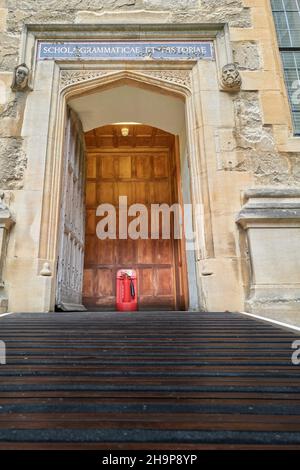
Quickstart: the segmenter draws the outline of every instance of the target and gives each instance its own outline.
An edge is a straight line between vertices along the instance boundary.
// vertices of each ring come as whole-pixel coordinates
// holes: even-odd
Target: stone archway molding
[[[136,72],[117,70],[118,71],[100,70],[96,71],[90,70],[83,70],[79,71],[63,70],[60,76],[60,91],[63,91],[71,85],[78,84],[101,78],[102,79],[108,79],[110,83],[112,79],[116,80],[131,79],[144,82],[146,77],[151,80],[152,79],[154,85],[167,84],[177,85],[179,94],[182,87],[191,92],[191,75],[190,70],[181,70],[171,69],[169,70],[148,70],[144,72],[140,71]]]
[[[132,25],[79,25],[55,24],[51,25],[28,25],[24,28],[18,63],[26,63],[32,72],[29,85],[33,92],[28,95],[22,131],[28,157],[28,165],[24,179],[24,212],[33,223],[26,253],[11,261],[18,273],[18,283],[12,278],[12,289],[16,292],[20,283],[30,276],[33,295],[24,308],[29,311],[52,311],[54,306],[60,211],[63,150],[67,102],[73,98],[119,85],[124,81],[163,94],[167,94],[181,98],[185,103],[186,133],[186,154],[190,176],[191,200],[194,211],[192,215],[196,238],[195,267],[201,308],[206,310],[205,297],[201,285],[203,278],[202,274],[203,260],[216,258],[212,233],[211,201],[208,175],[214,150],[212,146],[214,129],[222,127],[223,113],[212,113],[211,107],[226,108],[227,116],[231,116],[231,99],[220,92],[220,71],[225,64],[233,62],[228,27],[224,25],[180,24]],[[131,41],[180,40],[206,39],[214,42],[215,58],[208,60],[104,60],[96,61],[73,58],[69,60],[37,60],[38,41],[88,40],[108,41],[112,38]],[[15,238],[21,240],[23,227],[16,224]],[[12,309],[20,310],[18,298],[15,294]],[[47,262],[47,276],[43,269]]]
[[[192,82],[191,74],[192,68],[195,64],[191,64],[189,70],[147,70],[146,72],[138,70],[111,70],[91,71],[61,70],[60,77],[58,81],[59,99],[56,108],[54,139],[54,146],[50,146],[46,164],[46,174],[50,178],[46,178],[42,212],[43,216],[39,250],[39,267],[42,268],[45,262],[50,264],[54,279],[56,274],[55,262],[57,255],[60,223],[59,218],[60,208],[64,129],[66,109],[67,102],[73,97],[87,93],[118,84],[124,80],[138,82],[140,86],[156,88],[158,92],[169,93],[186,101],[188,154],[192,185],[191,192],[193,206],[198,210],[201,205],[203,188],[199,184],[198,176],[201,172],[199,165],[200,161],[200,150],[195,139],[195,131],[197,127],[193,101],[191,92]],[[194,225],[194,229],[197,234],[195,259],[200,259],[205,249],[202,237],[203,227]],[[50,310],[54,308],[55,285],[53,281],[49,300]],[[201,224],[203,216],[195,211],[193,215],[194,224]]]

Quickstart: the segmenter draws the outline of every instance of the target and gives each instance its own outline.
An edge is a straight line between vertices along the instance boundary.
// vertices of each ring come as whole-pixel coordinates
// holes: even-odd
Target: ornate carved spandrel
[[[167,83],[176,84],[191,89],[191,78],[189,70],[149,70],[141,71],[143,70],[138,70],[135,72],[137,76],[142,76],[154,78]],[[60,78],[60,87],[61,89],[69,85],[76,84],[90,80],[116,74],[122,72],[119,70],[110,71],[106,70],[97,71],[91,70],[62,70]]]
[[[93,79],[99,78],[110,74],[108,71],[102,71],[104,70],[99,71],[89,70],[64,70],[61,72],[60,79],[60,88],[63,88],[69,85],[87,81]]]
[[[137,72],[140,74],[146,76],[152,77],[162,81],[183,86],[191,90],[191,76],[189,70],[147,70],[144,72]]]

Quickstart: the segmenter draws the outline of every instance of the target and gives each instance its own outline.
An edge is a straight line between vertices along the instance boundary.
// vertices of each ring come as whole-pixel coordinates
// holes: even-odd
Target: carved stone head
[[[0,210],[2,209],[6,209],[7,207],[4,201],[5,195],[5,194],[1,189],[0,194]]]
[[[222,85],[223,89],[232,90],[236,90],[240,89],[242,81],[237,65],[233,63],[232,63],[225,65],[222,69],[222,79],[221,77]]]
[[[30,73],[29,69],[25,63],[23,63],[14,68],[14,73],[13,82],[11,87],[13,91],[23,91],[27,89],[28,87],[29,73]]]

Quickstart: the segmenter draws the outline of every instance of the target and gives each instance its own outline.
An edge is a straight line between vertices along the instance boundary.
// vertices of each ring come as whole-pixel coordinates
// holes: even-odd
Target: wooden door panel
[[[94,284],[95,274],[96,270],[92,269],[85,269],[84,271],[84,275],[83,290],[85,299],[90,298],[93,302],[94,296],[95,298],[94,291],[95,293]]]
[[[142,299],[144,296],[153,297],[155,293],[154,271],[153,268],[140,268],[139,270],[138,281],[138,285],[139,295]]]
[[[137,148],[120,153],[117,149],[106,153],[97,150],[96,157],[89,159],[89,170],[87,182],[87,201],[88,201],[86,229],[88,246],[86,251],[85,270],[84,298],[90,308],[115,308],[115,287],[117,270],[121,268],[129,268],[137,270],[139,308],[149,309],[154,308],[171,309],[175,308],[176,296],[176,287],[174,273],[174,240],[151,240],[151,204],[171,203],[173,178],[172,166],[168,149],[157,152],[142,152]],[[96,225],[100,218],[95,216],[96,204],[107,203],[113,204],[116,209],[117,239],[119,226],[119,212],[118,208],[119,196],[127,196],[128,206],[135,203],[144,204],[149,208],[148,225],[149,239],[128,240],[98,240],[95,234],[93,242],[90,237],[91,231],[96,229]],[[95,189],[95,168],[97,168],[96,177],[96,192]],[[128,223],[136,217],[128,217]],[[90,295],[93,285],[93,296]],[[94,207],[94,213],[91,208]]]
[[[94,257],[97,261],[98,265],[114,265],[115,263],[115,240],[109,240],[111,239],[103,240],[96,239],[96,249],[94,255]]]
[[[114,179],[115,177],[115,173],[114,156],[109,155],[105,155],[98,158],[98,167],[100,167],[98,173],[99,177],[103,179]]]
[[[134,184],[133,184],[129,182],[119,182],[115,184],[115,189],[116,195],[115,200],[115,204],[118,205],[119,201],[119,197],[123,196],[127,196],[127,202],[128,206],[133,204],[136,202],[135,199],[135,189]]]
[[[155,247],[155,264],[162,265],[163,265],[167,264],[172,265],[173,257],[173,247],[169,240],[156,240],[153,243]]]
[[[104,181],[100,183],[97,183],[97,203],[98,205],[103,204],[110,204],[114,205],[115,203],[115,186],[113,182],[106,182]]]
[[[122,156],[119,156],[117,160],[118,162],[118,166],[119,170],[118,173],[119,179],[130,179],[132,175],[132,158],[130,155],[126,156]]]
[[[147,264],[151,265],[155,263],[154,248],[154,244],[150,239],[150,244],[148,239],[146,240],[139,239],[138,241],[137,239],[137,263],[140,264]]]
[[[157,269],[156,268],[157,282],[157,289],[156,294],[159,296],[165,296],[172,297],[174,292],[173,268],[166,267],[166,268],[162,267]]]
[[[96,174],[97,176],[96,169],[96,156],[94,155],[87,155],[87,178],[92,179],[96,179]]]
[[[85,246],[86,244],[85,255],[85,263],[87,266],[91,266],[97,264],[97,261],[95,255],[96,251],[95,249],[97,241],[97,240],[94,234],[90,235],[86,233],[86,241]]]
[[[160,154],[158,155],[154,155],[153,158],[153,169],[154,177],[157,178],[167,178],[169,177],[169,173],[168,156],[164,154]]]
[[[96,184],[97,183],[88,181],[87,183],[86,190],[86,203],[87,207],[95,207],[96,205]]]
[[[136,175],[138,179],[150,179],[152,174],[152,155],[145,154],[141,154],[136,156]]]
[[[135,184],[134,182],[135,188],[135,202],[139,202],[137,203],[142,204],[148,205],[151,200],[149,197],[149,191],[148,187],[149,187],[148,183],[144,182],[136,182]]]
[[[119,266],[126,267],[126,265],[129,269],[131,266],[136,265],[136,246],[135,248],[136,242],[133,240],[128,240],[130,239],[126,240],[118,240],[117,244],[116,257],[116,264]]]
[[[167,203],[165,204],[170,204],[171,200],[170,188],[170,184],[168,180],[164,180],[162,181],[157,181],[153,184],[154,194],[154,202],[158,204]]]
[[[108,269],[102,268],[104,269],[97,269],[97,275],[95,278],[94,289],[95,287],[95,295],[99,298],[112,297],[114,294],[114,286],[112,273],[112,269]]]
[[[94,235],[96,231],[96,210],[94,209],[87,209],[86,212],[86,235]]]

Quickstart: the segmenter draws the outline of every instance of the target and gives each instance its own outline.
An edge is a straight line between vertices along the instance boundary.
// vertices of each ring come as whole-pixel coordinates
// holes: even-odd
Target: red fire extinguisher
[[[116,307],[118,311],[135,311],[138,309],[137,294],[137,278],[135,270],[120,270],[117,272],[116,289]]]

